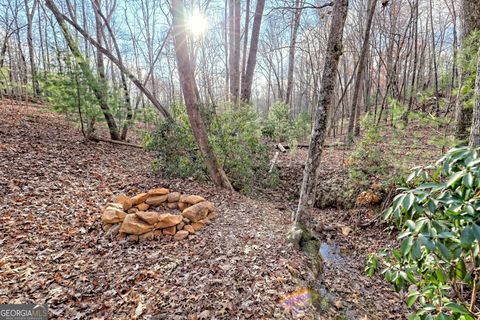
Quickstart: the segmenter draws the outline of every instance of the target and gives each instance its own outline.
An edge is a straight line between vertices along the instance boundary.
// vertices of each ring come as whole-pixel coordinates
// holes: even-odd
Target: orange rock
[[[123,205],[122,205],[119,203],[109,203],[104,207],[105,209],[110,207],[112,208],[116,208],[122,210],[123,210]]]
[[[149,231],[151,232],[148,232],[144,234],[139,235],[138,238],[139,236],[139,241],[141,242],[149,240],[153,240],[154,236],[154,232],[153,231]]]
[[[163,188],[156,188],[148,191],[148,195],[151,196],[167,195],[169,193],[169,189]]]
[[[121,222],[124,220],[127,214],[122,210],[118,208],[114,207],[107,207],[102,214],[101,218],[102,222],[109,224],[113,224]]]
[[[193,195],[185,196],[181,195],[179,201],[182,202],[183,202],[194,205],[195,204],[205,201],[206,200],[202,197],[197,195]]]
[[[208,213],[214,209],[213,203],[212,203],[208,201],[204,201],[191,206],[182,211],[182,215],[187,218],[193,222],[195,222],[203,219],[207,217]]]
[[[185,224],[183,221],[181,222],[177,225],[176,224],[177,231],[178,231],[182,230],[185,225]]]
[[[148,198],[145,202],[150,205],[157,206],[165,202],[166,201],[168,196],[166,195],[160,195],[156,196],[153,196]]]
[[[166,200],[170,203],[174,202],[178,202],[180,198],[181,194],[178,192],[172,192],[168,194],[168,199]]]
[[[131,198],[132,205],[134,206],[146,201],[145,200],[150,196],[146,193],[141,193]]]
[[[150,212],[140,211],[135,213],[139,218],[151,225],[153,225],[159,221],[160,214],[157,212]]]
[[[123,233],[139,235],[153,230],[154,227],[141,219],[135,214],[127,214],[120,228],[119,232]]]
[[[139,211],[138,208],[130,208],[131,209],[127,210],[127,213],[132,214],[133,214]]]
[[[182,230],[180,231],[179,231],[174,235],[174,239],[177,240],[182,240],[188,237],[189,233],[188,231]]]
[[[195,233],[195,229],[192,227],[193,226],[188,224],[184,226],[183,230],[187,231],[191,234],[194,234]]]
[[[218,213],[216,211],[212,211],[208,213],[207,218],[211,220],[212,220],[218,217]]]
[[[123,194],[121,195],[116,196],[114,200],[116,203],[120,203],[125,211],[131,208],[132,206],[132,202],[130,198]]]
[[[200,222],[204,223],[204,225],[207,225],[210,221],[208,218],[208,217],[205,218],[199,221]]]
[[[189,204],[188,204],[184,202],[178,202],[178,205],[179,209],[183,211],[184,210],[189,207]]]
[[[131,241],[135,242],[139,240],[139,236],[137,235],[131,234],[129,235],[125,238],[129,241]]]
[[[125,240],[127,235],[124,233],[118,233],[116,237],[118,240]]]
[[[204,223],[199,221],[200,222],[192,222],[191,226],[192,226],[195,231],[197,231],[204,227]]]
[[[176,234],[176,227],[174,226],[166,228],[163,229],[163,234],[166,235],[172,235],[172,236]]]
[[[137,205],[138,210],[143,211],[144,211],[148,210],[150,206],[147,204],[145,203],[141,203]]]
[[[183,217],[180,215],[173,215],[171,214],[168,213],[164,214],[159,214],[157,223],[155,223],[155,228],[159,229],[164,228],[170,227],[174,227],[181,222]]]
[[[172,203],[167,203],[167,207],[170,209],[177,209],[178,207],[178,202],[170,202]]]

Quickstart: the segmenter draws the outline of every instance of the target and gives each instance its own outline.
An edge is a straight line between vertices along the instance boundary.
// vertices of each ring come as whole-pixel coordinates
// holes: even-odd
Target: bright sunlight
[[[197,11],[195,11],[188,17],[187,22],[187,27],[190,32],[196,37],[198,37],[202,35],[207,31],[208,25],[207,20],[203,14]]]

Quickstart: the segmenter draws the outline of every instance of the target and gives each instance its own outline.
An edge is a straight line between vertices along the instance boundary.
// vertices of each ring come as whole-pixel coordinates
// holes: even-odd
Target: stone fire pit
[[[112,239],[139,241],[150,240],[161,237],[172,237],[176,240],[182,240],[195,233],[206,225],[209,221],[217,216],[217,212],[213,203],[197,195],[183,195],[178,192],[170,192],[170,190],[165,188],[152,189],[147,192],[138,194],[131,198],[125,195],[116,196],[113,203],[107,204],[102,214],[101,219],[104,224],[103,230],[106,231],[105,237]]]

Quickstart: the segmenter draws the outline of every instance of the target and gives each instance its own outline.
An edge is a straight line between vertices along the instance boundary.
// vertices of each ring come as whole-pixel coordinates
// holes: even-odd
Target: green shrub
[[[93,133],[95,122],[105,122],[102,110],[99,105],[98,100],[91,89],[92,84],[84,77],[80,69],[68,53],[64,58],[66,62],[66,66],[62,72],[51,72],[47,74],[39,80],[42,90],[42,94],[44,98],[56,112],[62,113],[71,118],[79,122],[79,109],[86,128],[87,127],[87,134]],[[124,124],[131,125],[133,121],[125,122],[126,113],[125,101],[122,89],[114,86],[110,83],[100,81],[97,85],[101,85],[101,89],[105,94],[106,102],[109,108],[109,112],[114,116],[120,129]]]
[[[265,129],[261,131],[266,137],[271,138],[278,141],[286,141],[289,139],[291,131],[293,130],[294,125],[290,118],[289,112],[289,105],[282,102],[277,102],[272,105],[269,110],[267,119],[264,124]]]
[[[78,113],[79,104],[84,112],[92,117],[98,115],[99,111],[95,107],[96,98],[94,96],[88,89],[80,74],[74,72],[60,73],[49,73],[46,78],[41,83],[45,97],[55,111],[63,113]]]
[[[302,112],[300,113],[299,113],[294,122],[294,127],[293,138],[297,140],[297,141],[302,139],[306,137],[311,133],[312,119],[311,115],[307,112]]]
[[[262,128],[262,133],[263,137],[276,141],[288,142],[294,148],[299,141],[309,135],[311,128],[311,116],[306,112],[299,113],[297,117],[293,119],[290,115],[290,109],[289,105],[283,102],[277,102],[270,107],[267,119],[264,122]]]
[[[203,109],[202,111],[208,133],[209,140],[217,157],[219,164],[225,171],[235,189],[248,193],[261,184],[270,184],[277,179],[268,174],[269,159],[267,147],[261,141],[261,129],[257,113],[249,106],[243,105],[238,108],[226,105],[225,112],[218,114],[214,113],[212,109]],[[184,106],[177,105],[172,108],[173,121],[161,120],[155,133],[146,139],[148,149],[157,150],[156,168],[167,177],[191,177],[201,180],[209,180],[204,160],[197,147]]]
[[[480,285],[480,212],[480,149],[462,147],[451,150],[432,166],[415,168],[407,180],[413,188],[405,189],[394,198],[392,205],[385,213],[385,220],[392,223],[401,231],[397,238],[402,241],[398,248],[385,250],[378,255],[370,255],[366,271],[371,275],[382,266],[385,279],[393,284],[396,290],[408,292],[406,304],[416,310],[408,319],[459,319],[470,320],[479,319],[478,306],[474,306],[478,298],[472,297]]]
[[[391,164],[391,160],[386,153],[382,151],[379,145],[381,138],[379,130],[375,123],[374,115],[368,114],[361,121],[362,130],[364,133],[362,139],[357,143],[353,152],[352,152],[348,161],[349,165],[349,173],[350,183],[353,189],[358,190],[365,190],[369,188],[371,184],[377,180],[379,176],[383,176],[390,172],[395,171]]]

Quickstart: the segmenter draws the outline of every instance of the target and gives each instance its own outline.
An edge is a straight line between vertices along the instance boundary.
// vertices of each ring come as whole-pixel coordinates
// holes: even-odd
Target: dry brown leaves
[[[0,106],[0,288],[0,303],[45,303],[49,305],[52,318],[71,319],[290,319],[291,315],[286,314],[278,303],[282,296],[296,289],[296,285],[288,271],[293,269],[302,274],[306,272],[304,258],[283,243],[290,219],[286,213],[234,193],[228,193],[185,181],[160,181],[150,174],[148,166],[152,155],[128,147],[99,143],[85,142],[76,128],[64,121],[62,117],[37,106],[2,102]],[[211,225],[187,241],[170,241],[166,239],[138,244],[104,241],[100,218],[100,208],[117,193],[133,194],[157,186],[168,187],[177,191],[203,195],[217,205],[220,215]]]

